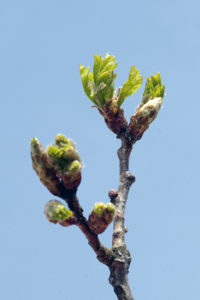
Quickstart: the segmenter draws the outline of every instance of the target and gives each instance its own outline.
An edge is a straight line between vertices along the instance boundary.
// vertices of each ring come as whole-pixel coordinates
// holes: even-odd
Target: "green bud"
[[[97,202],[99,203],[95,203],[93,210],[95,214],[98,214],[96,215],[101,216],[103,213],[106,206],[103,202]]]
[[[51,145],[53,146],[48,146],[47,148],[47,152],[49,156],[50,157],[54,160],[57,161],[63,157],[63,154],[64,150],[57,147],[58,146]]]
[[[66,145],[70,145],[70,140],[63,135],[61,134],[57,134],[55,140],[55,145],[60,148],[64,148]]]
[[[44,212],[47,218],[50,222],[57,222],[67,220],[73,216],[73,212],[66,208],[60,201],[55,200],[51,200],[45,205]]]
[[[106,204],[106,210],[109,212],[114,214],[115,212],[115,207],[113,203],[110,202]]]
[[[34,155],[42,155],[40,154],[44,152],[44,148],[43,147],[40,143],[38,139],[35,137],[33,138],[32,138],[30,143],[31,149],[31,154]]]
[[[74,162],[73,160],[69,167],[68,174],[69,172],[69,176],[78,174],[81,170],[81,166],[82,167],[80,162],[78,160],[74,160]]]
[[[81,179],[81,173],[82,163],[79,155],[76,149],[75,145],[73,141],[60,134],[58,134],[55,140],[55,144],[47,147],[47,153],[48,161],[52,167],[54,167],[57,173],[57,176],[60,178],[67,189],[72,189],[79,186]]]
[[[105,208],[103,216],[105,221],[106,221],[107,224],[110,224],[112,222],[115,212],[115,208],[114,204],[110,203],[107,203]]]
[[[65,150],[63,149],[61,149],[54,145],[50,146],[48,146],[47,149],[48,160],[51,165],[55,167],[56,170],[62,173],[64,173],[65,170],[68,169],[69,165],[69,161],[66,158],[64,154]]]
[[[60,149],[53,145],[54,146],[48,146],[47,150],[49,161],[57,170],[61,175],[65,175],[69,176],[74,174],[76,170],[79,171],[81,170],[81,166],[80,157],[77,151],[71,146],[67,146],[66,148]]]
[[[62,134],[58,134],[55,139],[55,144],[47,147],[46,151],[36,138],[31,139],[31,155],[34,169],[42,182],[49,190],[52,193],[59,196],[60,194],[62,183],[68,189],[72,189],[78,187],[81,181],[81,173],[82,163],[79,155],[72,140],[68,139]]]
[[[105,231],[105,230],[112,221],[114,216],[115,210],[115,206],[111,203],[103,204],[105,203],[100,202],[95,204],[93,209],[89,217],[89,221],[88,223],[91,230],[97,234],[99,234]]]

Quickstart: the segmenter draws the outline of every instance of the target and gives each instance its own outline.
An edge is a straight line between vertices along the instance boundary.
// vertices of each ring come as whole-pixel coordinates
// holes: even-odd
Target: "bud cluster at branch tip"
[[[72,189],[78,187],[81,181],[81,173],[82,163],[73,141],[67,138],[63,134],[58,134],[55,139],[54,145],[48,146],[46,151],[36,138],[31,139],[31,155],[34,169],[38,175],[43,184],[49,189],[49,191],[56,195],[60,195],[59,189],[62,183],[67,189]]]
[[[94,205],[93,209],[90,214],[89,219],[89,226],[91,230],[97,234],[99,234],[105,231],[105,230],[112,221],[114,217],[115,211],[115,206],[111,203],[103,204],[105,203],[99,202]]]
[[[47,219],[51,222],[55,224],[58,223],[61,225],[66,227],[72,225],[76,223],[76,218],[73,214],[73,212],[65,207],[60,201],[55,200],[51,200],[45,205],[44,212],[44,213]]]
[[[164,95],[165,87],[165,86],[161,84],[161,78],[160,73],[155,74],[157,75],[153,75],[149,78],[147,78],[147,80],[141,104],[138,107],[135,114],[131,116],[129,127],[130,131],[133,135],[136,140],[141,138],[145,130],[148,129],[149,125],[156,117],[162,105]]]
[[[119,138],[124,132],[129,132],[131,136],[129,137],[134,141],[140,139],[144,132],[149,126],[149,125],[156,117],[161,106],[164,95],[165,86],[161,84],[160,72],[148,78],[143,95],[142,102],[138,107],[136,113],[131,117],[130,124],[127,123],[123,110],[121,107],[126,98],[135,93],[142,84],[143,78],[138,69],[133,64],[131,67],[128,79],[123,85],[123,86],[115,90],[114,86],[114,82],[117,76],[117,75],[114,71],[118,64],[115,57],[106,53],[104,58],[100,55],[94,55],[93,72],[90,72],[90,67],[84,68],[86,67],[80,64],[80,73],[84,90],[89,99],[92,101],[104,118],[107,125]]]

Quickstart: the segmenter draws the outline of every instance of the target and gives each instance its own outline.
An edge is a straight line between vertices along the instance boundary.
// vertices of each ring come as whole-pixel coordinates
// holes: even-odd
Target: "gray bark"
[[[129,161],[130,153],[132,149],[132,143],[127,143],[126,139],[122,139],[122,144],[118,152],[119,161],[120,167],[120,177],[118,191],[118,195],[113,201],[115,205],[116,209],[115,217],[113,223],[113,233],[112,250],[115,254],[115,258],[111,265],[109,266],[110,270],[110,275],[109,282],[113,287],[116,294],[119,300],[134,300],[129,284],[128,277],[129,268],[131,261],[131,257],[125,243],[125,238],[126,228],[124,222],[125,209],[129,191],[132,184],[135,180],[135,178],[129,171]]]

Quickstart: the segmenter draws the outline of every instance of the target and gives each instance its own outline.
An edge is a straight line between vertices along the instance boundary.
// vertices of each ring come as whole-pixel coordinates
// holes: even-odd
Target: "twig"
[[[76,189],[72,190],[68,190],[63,187],[61,194],[61,198],[63,198],[68,205],[69,207],[74,213],[77,218],[77,222],[76,224],[79,228],[84,234],[87,239],[89,244],[95,252],[99,261],[108,266],[110,266],[111,265],[113,261],[115,256],[113,251],[110,249],[105,247],[100,241],[97,234],[92,231],[89,226],[88,223],[87,219],[85,218],[83,214],[83,210],[76,195]]]
[[[116,256],[110,267],[110,276],[109,280],[119,300],[133,300],[133,297],[130,288],[128,280],[128,274],[129,268],[131,261],[131,257],[129,252],[126,246],[124,237],[126,232],[126,229],[124,223],[124,218],[126,203],[128,196],[129,191],[131,186],[135,180],[135,178],[129,171],[129,159],[132,148],[132,144],[129,140],[122,136],[122,144],[118,152],[119,161],[120,167],[120,177],[118,191],[118,196],[114,200],[116,211],[114,221],[112,249]]]

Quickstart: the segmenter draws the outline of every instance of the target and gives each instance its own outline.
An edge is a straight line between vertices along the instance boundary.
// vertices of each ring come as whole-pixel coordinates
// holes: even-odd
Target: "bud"
[[[111,203],[107,203],[107,204],[104,211],[103,216],[105,220],[108,225],[112,222],[115,212],[115,208],[114,204]]]
[[[109,196],[112,203],[114,203],[114,202],[118,195],[118,191],[114,189],[111,189],[108,194],[108,196]]]
[[[55,195],[60,195],[59,190],[60,182],[57,176],[56,177],[56,172],[49,163],[47,159],[47,155],[45,150],[37,138],[33,138],[30,144],[31,148],[31,152],[32,164],[33,168],[36,172],[41,181],[47,188],[51,193]]]
[[[147,101],[145,104],[139,106],[135,114],[131,116],[130,123],[129,127],[134,136],[138,139],[143,135],[144,131],[148,128],[150,123],[155,119],[161,107],[162,103],[162,99],[163,98],[159,97]]]
[[[138,140],[139,139],[141,138],[144,132],[149,126],[149,125],[156,117],[161,107],[163,98],[164,96],[165,89],[165,85],[161,83],[161,77],[159,72],[157,72],[156,75],[153,75],[147,79],[141,103],[136,110],[136,113],[131,117],[129,126],[130,132],[132,132],[134,139]]]
[[[80,173],[82,165],[81,165],[80,161],[76,160],[75,160],[73,161],[72,161],[69,167],[69,170],[68,171],[70,176],[73,176],[79,173]]]
[[[105,230],[112,221],[114,216],[115,210],[115,206],[111,203],[103,204],[105,203],[100,202],[95,204],[93,209],[89,217],[89,226],[92,231],[97,234],[99,234],[105,231]]]
[[[62,148],[66,146],[66,145],[70,145],[70,140],[63,135],[61,134],[57,134],[55,140],[55,145],[60,148]]]
[[[109,202],[109,204],[108,202],[105,208],[105,211],[103,211],[107,213],[105,214],[109,214],[113,216],[115,212],[115,208],[114,204],[113,204]]]
[[[47,154],[49,163],[54,167],[57,173],[58,177],[60,177],[62,180],[64,184],[67,189],[72,189],[79,186],[81,179],[81,173],[82,163],[79,155],[75,147],[75,146],[74,142],[69,139],[67,139],[64,135],[60,134],[58,134],[55,139],[55,141],[54,145],[48,147],[47,150]]]
[[[54,200],[50,200],[45,206],[44,210],[44,214],[45,214],[47,219],[51,222],[56,224],[57,223],[58,223],[63,226],[67,227],[68,226],[76,223],[76,219],[73,214],[73,212],[66,208],[60,201]]]

